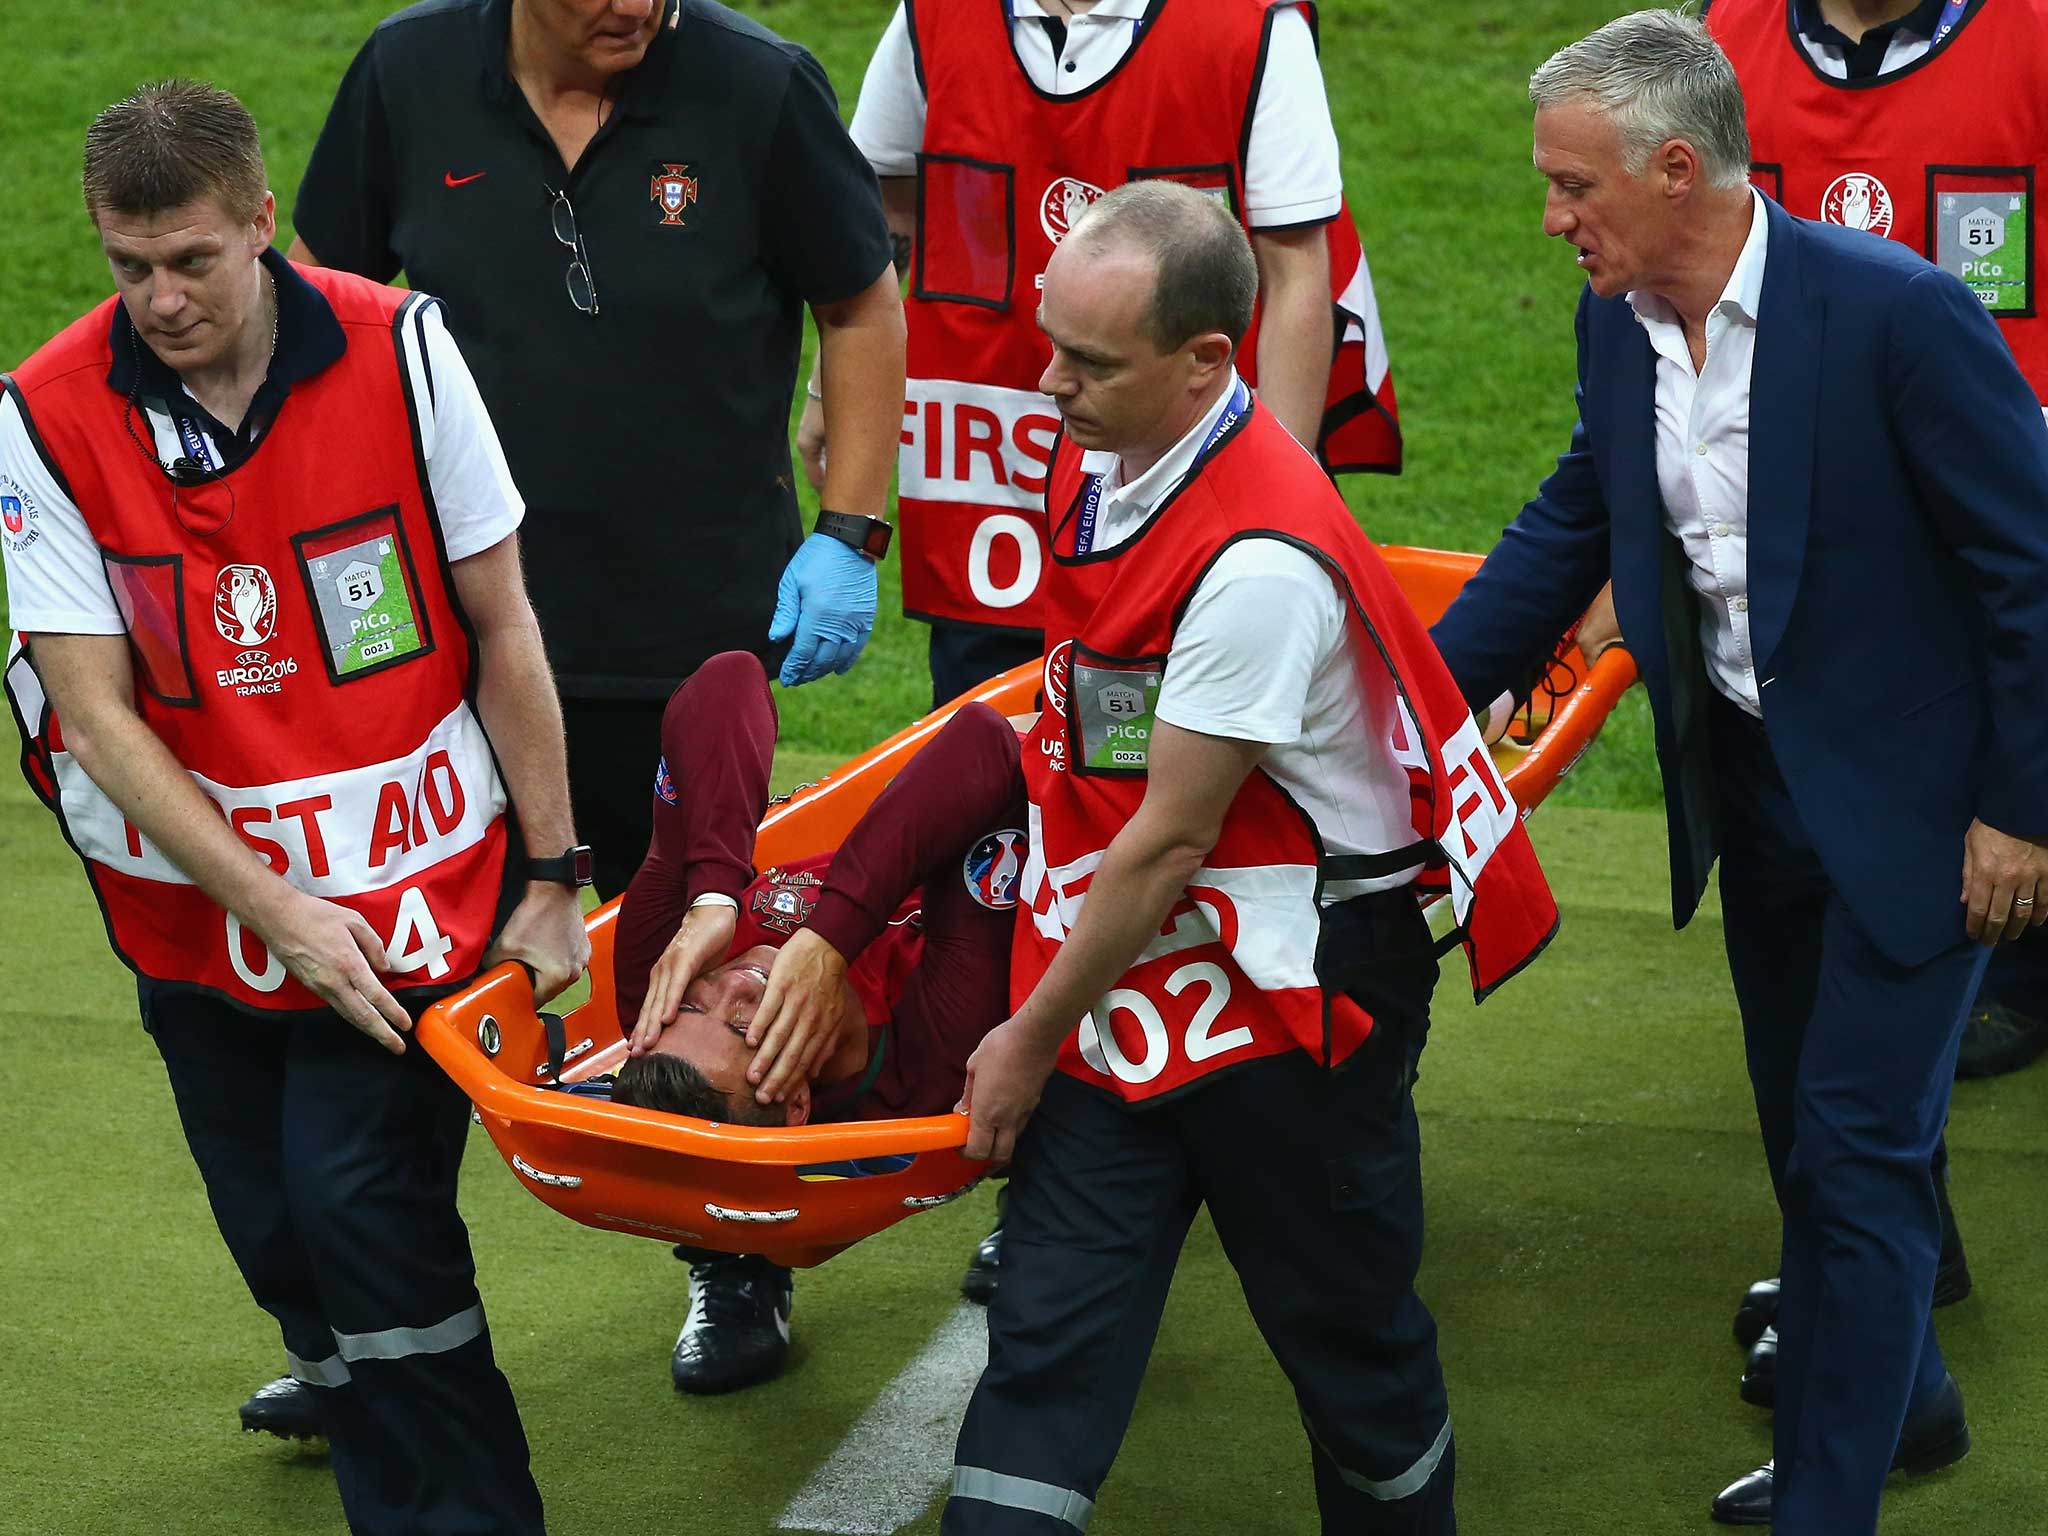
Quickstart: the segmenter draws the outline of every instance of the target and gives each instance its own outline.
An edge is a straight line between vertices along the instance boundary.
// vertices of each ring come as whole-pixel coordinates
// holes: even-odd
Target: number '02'
[[[386,945],[387,975],[406,975],[424,969],[431,980],[439,980],[451,972],[447,958],[455,943],[442,933],[422,892],[410,885],[400,894],[391,937]],[[235,912],[225,913],[226,946],[229,960],[237,976],[254,991],[265,994],[275,992],[286,980],[286,967],[257,937],[247,934]],[[261,966],[251,964],[250,950],[261,956]]]
[[[1144,1084],[1158,1077],[1166,1068],[1171,1049],[1165,1021],[1153,999],[1136,989],[1118,988],[1105,995],[1097,1009],[1082,1020],[1078,1042],[1084,1058],[1129,1084]],[[1243,1024],[1212,1035],[1211,1030],[1230,1000],[1230,976],[1215,962],[1195,961],[1177,968],[1164,982],[1166,993],[1176,997],[1190,986],[1201,985],[1205,991],[1185,1032],[1182,1048],[1188,1062],[1204,1061],[1253,1042],[1253,1031]],[[1113,1013],[1126,1012],[1135,1020],[1144,1039],[1144,1053],[1136,1063],[1127,1058],[1108,1025]]]

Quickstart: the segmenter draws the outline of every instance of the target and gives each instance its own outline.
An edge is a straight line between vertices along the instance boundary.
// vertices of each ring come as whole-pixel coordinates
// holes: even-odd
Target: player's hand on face
[[[536,1003],[546,1003],[578,979],[589,963],[590,948],[577,891],[555,882],[533,882],[483,959],[485,969],[511,959],[524,963],[532,973]]]
[[[400,1033],[411,1030],[413,1022],[375,973],[389,968],[383,945],[366,920],[356,911],[285,886],[286,894],[275,913],[247,921],[286,970],[353,1026],[394,1054],[402,1054],[406,1048]]]
[[[628,1036],[630,1056],[644,1055],[652,1048],[662,1029],[674,1020],[688,985],[704,972],[724,962],[730,953],[737,925],[737,910],[717,902],[690,907],[676,934],[652,968],[641,1010]]]
[[[1975,820],[1966,833],[1961,901],[1966,907],[1966,929],[1970,937],[1986,947],[2015,939],[2048,919],[2048,846],[2004,833]]]
[[[807,928],[799,928],[776,955],[758,1011],[746,1034],[747,1043],[758,1048],[746,1074],[761,1104],[781,1101],[800,1084],[808,1083],[833,1043],[846,1001],[844,983],[848,963],[835,947]]]
[[[998,1169],[1013,1158],[1016,1142],[1037,1105],[1057,1058],[1058,1038],[1048,1043],[1013,1017],[989,1033],[969,1058],[963,1091],[955,1112],[971,1115],[971,1124],[963,1154],[970,1159],[988,1161]]]

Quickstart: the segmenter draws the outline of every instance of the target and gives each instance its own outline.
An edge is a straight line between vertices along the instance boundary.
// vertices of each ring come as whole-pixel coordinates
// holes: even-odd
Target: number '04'
[[[455,945],[441,931],[421,890],[409,886],[400,895],[392,935],[386,947],[387,974],[406,975],[424,968],[429,979],[440,980],[452,970],[446,958]],[[269,994],[282,986],[287,974],[285,966],[259,939],[247,934],[234,911],[225,913],[227,953],[236,975],[255,992]],[[251,965],[250,949],[261,955],[261,966]]]

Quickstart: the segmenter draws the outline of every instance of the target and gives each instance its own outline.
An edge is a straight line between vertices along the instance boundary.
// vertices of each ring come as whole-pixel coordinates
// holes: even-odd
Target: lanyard
[[[1075,554],[1084,556],[1092,550],[1102,495],[1102,475],[1089,476],[1077,516]],[[1188,474],[1202,462],[1220,439],[1250,407],[1251,395],[1249,387],[1239,377],[1227,405],[1212,427],[1197,454]]]
[[[195,462],[202,470],[218,470],[219,464],[210,450],[203,434],[193,420],[177,409],[175,402],[166,402],[166,409],[180,436],[185,456]]]
[[[1969,6],[1970,0],[1946,0],[1938,20],[1929,46],[1939,45],[1943,40],[1956,26]]]

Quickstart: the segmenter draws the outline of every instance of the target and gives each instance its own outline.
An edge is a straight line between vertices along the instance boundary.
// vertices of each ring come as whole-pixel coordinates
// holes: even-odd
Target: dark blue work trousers
[[[416,1042],[395,1057],[334,1015],[261,1019],[211,997],[142,984],[142,1017],[166,1065],[183,1127],[222,1235],[254,1298],[280,1325],[291,1374],[314,1387],[346,1518],[359,1536],[525,1536],[545,1529],[525,1436],[509,1386],[494,1362],[465,1227],[456,1209],[456,1180],[468,1127],[468,1101]]]
[[[1000,629],[942,621],[931,621],[927,656],[933,683],[932,709],[937,709],[1013,667],[1043,656],[1043,631]]]
[[[1989,952],[1963,941],[1922,965],[1898,966],[1879,952],[1848,911],[1822,869],[1773,757],[1763,724],[1717,696],[1712,716],[1725,936],[1763,1142],[1784,1222],[1775,1421],[1775,1530],[1779,1536],[1868,1536],[1876,1530],[1880,1494],[1905,1417],[1928,1400],[1947,1374],[1929,1310],[1942,1233],[1931,1161],[1944,1126],[1961,1028],[1982,976]]]
[[[989,1309],[989,1360],[961,1428],[944,1536],[1074,1536],[1085,1528],[1129,1422],[1183,1241],[1197,1209],[1205,1203],[1258,1326],[1297,1394],[1325,1533],[1446,1536],[1453,1532],[1454,1449],[1433,1318],[1413,1289],[1424,1243],[1419,1138],[1411,1091],[1437,968],[1411,893],[1344,904],[1359,911],[1326,922],[1318,974],[1334,985],[1348,963],[1382,962],[1370,977],[1342,978],[1377,1021],[1368,1043],[1334,1073],[1296,1051],[1220,1073],[1155,1106],[1133,1110],[1096,1089],[1055,1073],[1021,1139],[1012,1170],[1004,1226],[1001,1284]],[[1240,1489],[1243,1508],[1186,1510],[1167,1522],[1180,1529],[1256,1530],[1259,1493]]]

